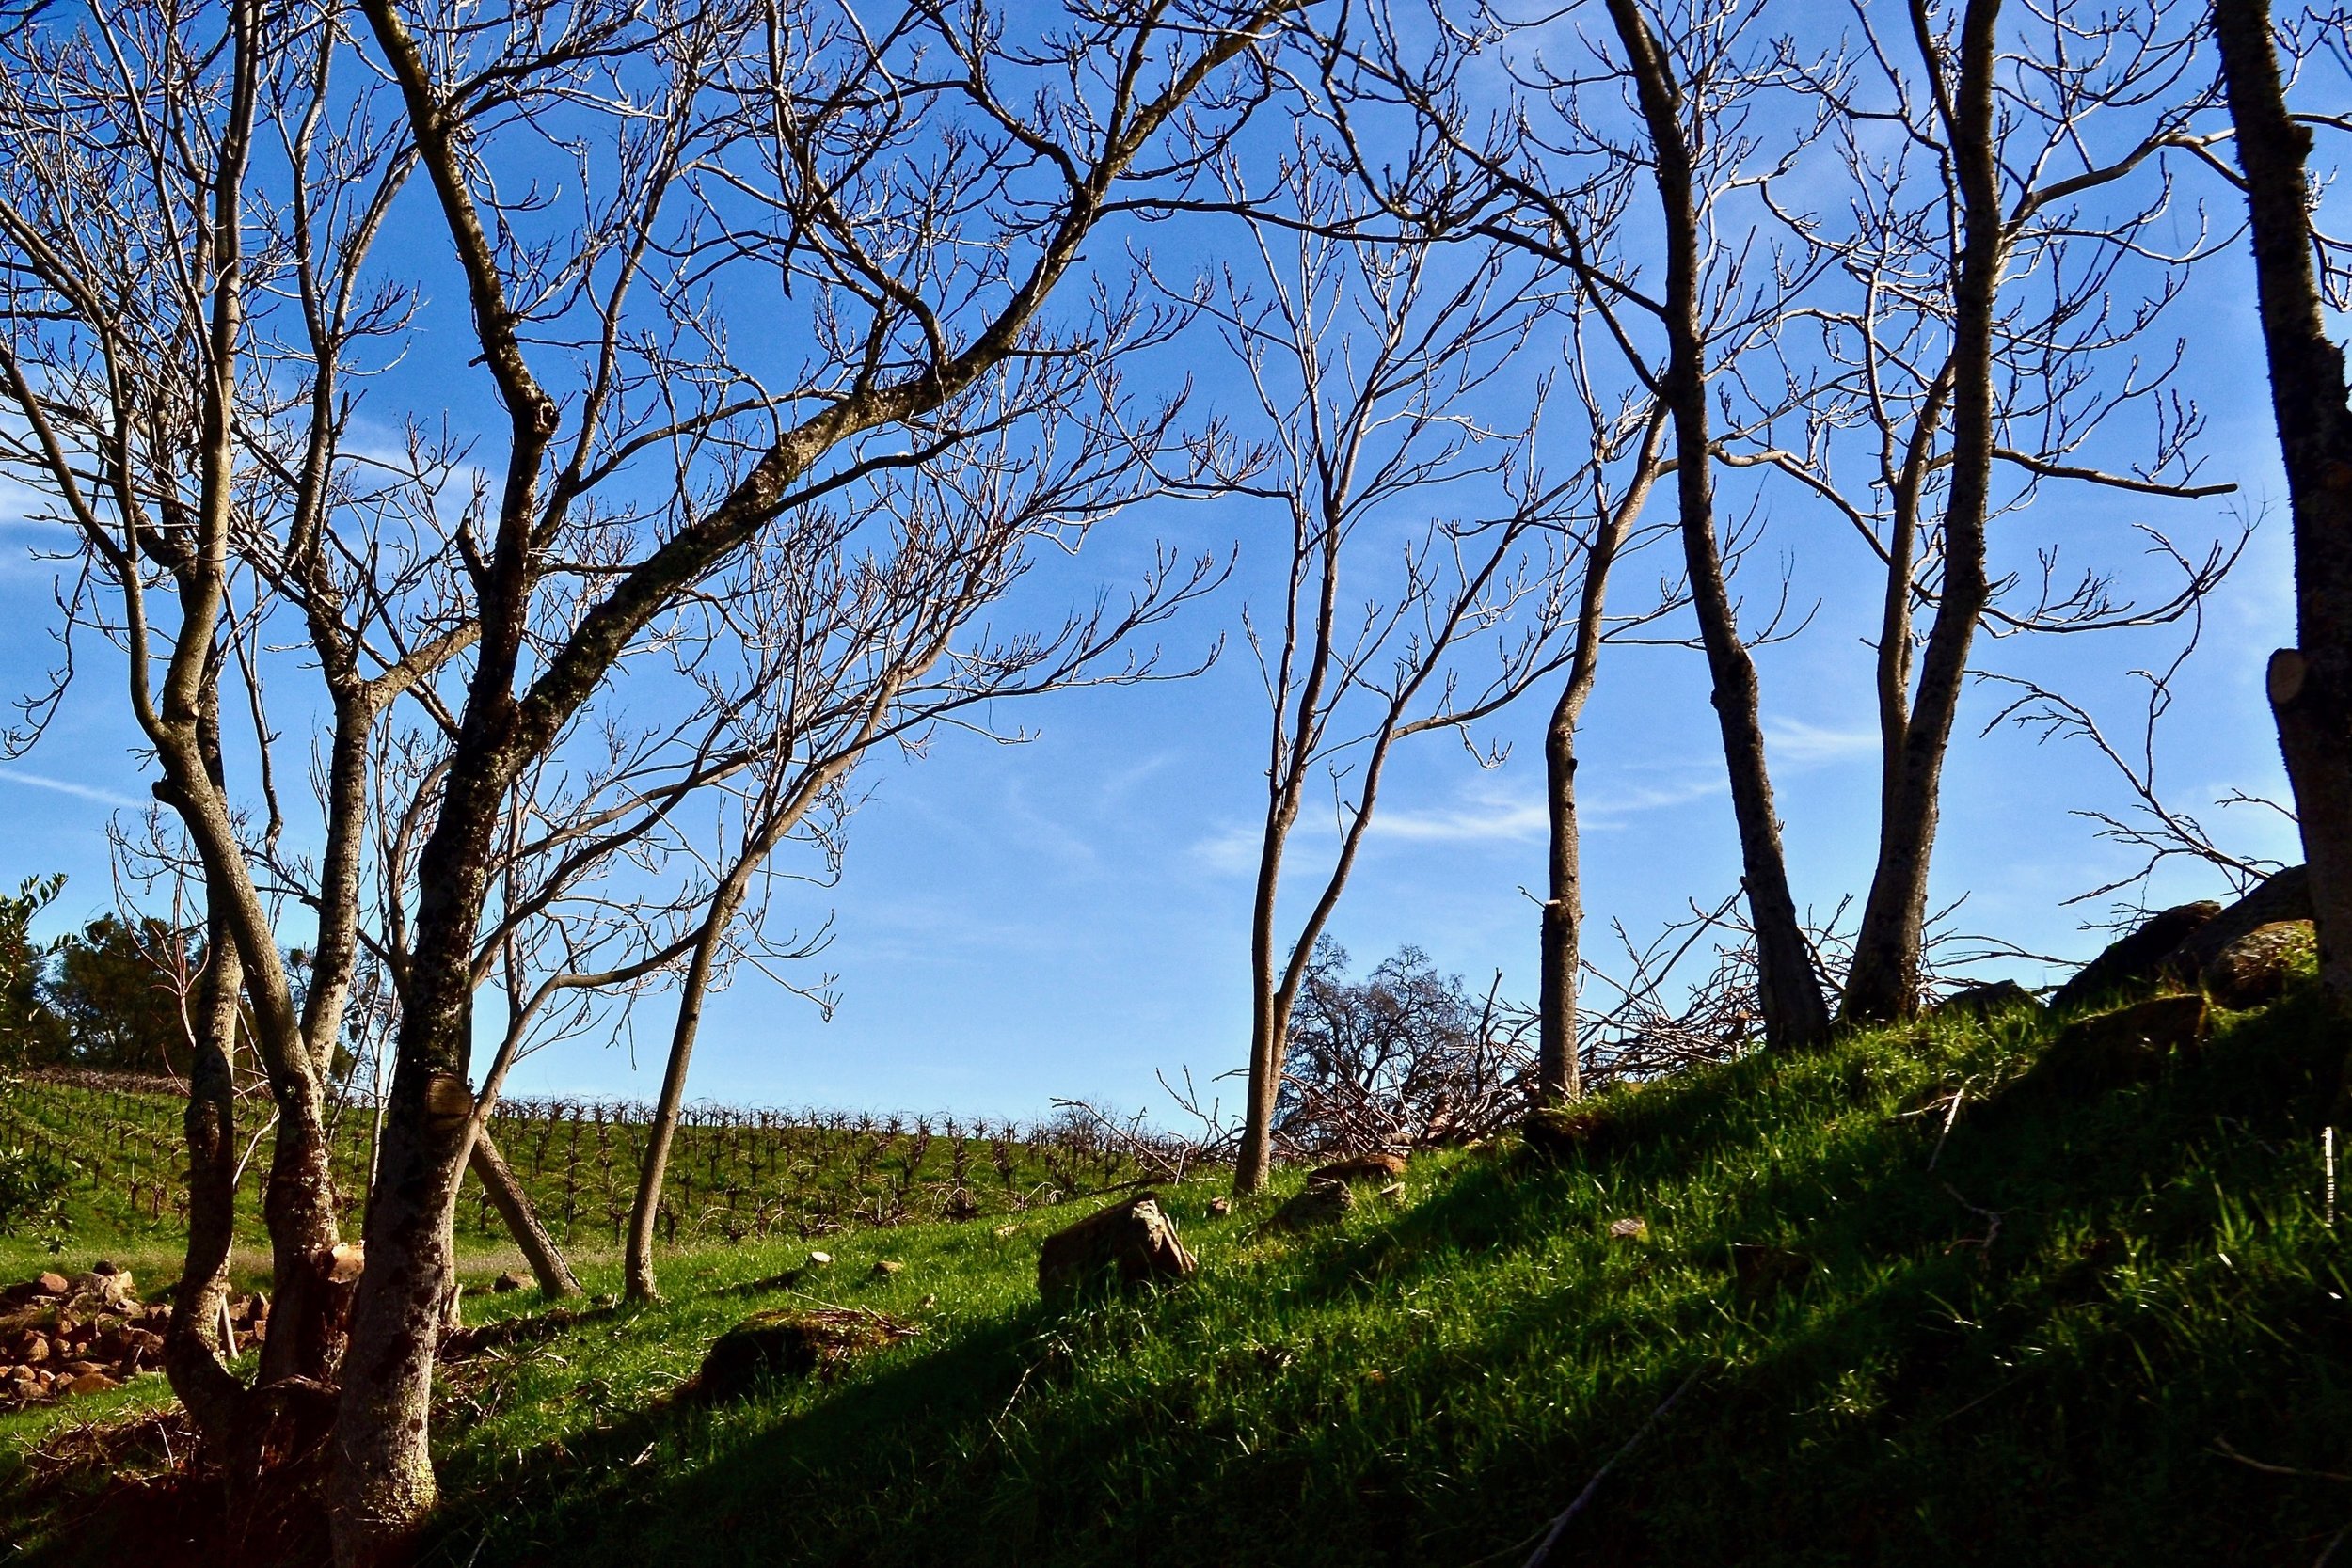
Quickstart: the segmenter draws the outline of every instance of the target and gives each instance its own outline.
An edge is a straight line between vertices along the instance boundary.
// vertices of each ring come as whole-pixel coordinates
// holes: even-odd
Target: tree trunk
[[[232,1061],[241,994],[242,968],[223,920],[216,916],[208,923],[206,961],[183,1127],[190,1158],[188,1239],[183,1272],[174,1294],[163,1354],[168,1381],[206,1445],[217,1445],[231,1437],[245,1389],[224,1363],[217,1332],[228,1287],[228,1261],[233,1242],[236,1164]]]
[[[2306,851],[2324,987],[2339,1011],[2352,1011],[2352,420],[2343,353],[2330,339],[2312,261],[2307,166],[2312,134],[2289,117],[2266,0],[2215,0],[2214,21],[2247,191],[2259,307],[2293,518],[2298,646],[2273,653],[2267,685]]]
[[[1269,815],[1252,905],[1252,1031],[1243,1133],[1236,1159],[1234,1192],[1245,1196],[1264,1190],[1270,1178],[1272,1154],[1272,1124],[1277,1108],[1288,1019],[1279,1016],[1275,920],[1277,896],[1286,833],[1297,808],[1295,796],[1286,802],[1279,798]]]
[[[335,1280],[335,1251],[340,1236],[323,1107],[311,1085],[289,1085],[278,1097],[278,1116],[274,1152],[263,1198],[263,1214],[273,1241],[272,1331],[264,1342],[259,1381],[264,1385],[297,1375],[326,1384],[336,1381],[345,1344],[353,1288],[350,1282]]]
[[[728,895],[738,885],[733,879],[720,893],[698,939],[682,987],[671,1047],[642,1163],[637,1193],[632,1206],[625,1259],[625,1293],[628,1300],[644,1302],[658,1299],[659,1292],[652,1257],[655,1227],[669,1158],[681,1108],[691,1058],[719,944],[735,910]]]
[[[583,1289],[537,1216],[528,1196],[512,1174],[485,1126],[477,1130],[468,1165],[484,1186],[516,1244],[524,1253],[543,1295],[551,1300],[583,1295]]]
[[[1539,1041],[1536,1091],[1539,1100],[1560,1101],[1581,1098],[1583,1091],[1578,1043],[1577,1004],[1581,978],[1581,838],[1575,801],[1575,737],[1597,676],[1597,665],[1605,628],[1604,615],[1608,577],[1631,524],[1641,513],[1654,482],[1661,451],[1662,415],[1654,415],[1645,427],[1633,481],[1616,509],[1597,520],[1581,596],[1577,638],[1569,677],[1553,710],[1546,736],[1549,894],[1541,911],[1539,941]]]
[[[1852,1023],[1877,1023],[1912,1016],[1918,1004],[1930,866],[1939,816],[1941,773],[1957,714],[1974,633],[1987,603],[1986,527],[1995,440],[1993,398],[1993,333],[2004,253],[1994,100],[1999,0],[1970,0],[1962,24],[1960,73],[1951,131],[1954,165],[1963,202],[1963,245],[1957,276],[1951,375],[1953,417],[1952,476],[1944,531],[1942,589],[1922,659],[1917,695],[1884,757],[1878,858],[1841,1006],[1841,1018]],[[1890,571],[1889,594],[1909,597],[1910,567],[1907,552]],[[1926,67],[1940,73],[1941,62],[1931,54]]]
[[[428,1441],[432,1370],[454,1273],[450,1241],[473,1101],[462,1076],[428,1069],[414,1053],[405,1052],[392,1091],[365,1237],[367,1263],[352,1319],[335,1433],[335,1465],[330,1503],[338,1562],[372,1568],[405,1560],[438,1497]]]
[[[1692,601],[1713,683],[1711,701],[1719,716],[1756,950],[1760,1000],[1768,1046],[1784,1049],[1820,1042],[1829,1035],[1830,1020],[1789,888],[1760,723],[1760,690],[1753,660],[1740,635],[1725,582],[1712,507],[1712,468],[1700,289],[1700,233],[1692,165],[1670,62],[1633,0],[1609,0],[1608,8],[1629,56],[1643,116],[1650,135],[1668,257],[1664,324],[1671,345],[1661,394],[1674,418],[1680,520]]]

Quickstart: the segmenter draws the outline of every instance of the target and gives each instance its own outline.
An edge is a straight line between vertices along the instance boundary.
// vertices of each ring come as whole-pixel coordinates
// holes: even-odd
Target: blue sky
[[[748,970],[711,1007],[697,1055],[693,1092],[731,1101],[1035,1117],[1058,1094],[1165,1109],[1155,1073],[1222,1074],[1246,1059],[1248,1025],[1247,918],[1262,789],[1264,697],[1237,636],[1240,605],[1264,583],[1286,525],[1263,505],[1225,503],[1143,506],[1104,525],[1079,557],[1042,563],[1014,607],[1050,622],[1063,605],[1135,580],[1159,541],[1241,552],[1234,580],[1160,635],[1174,662],[1226,639],[1226,657],[1196,680],[1047,698],[1016,715],[1037,737],[1017,747],[945,734],[920,761],[887,756],[868,768],[840,885],[790,893],[781,924],[834,927],[834,945],[812,965],[839,974],[833,1019]],[[2240,494],[2217,502],[2128,501],[2055,491],[2036,513],[2004,522],[2006,558],[2027,560],[2039,540],[2115,542],[2120,524],[2146,515],[2187,541],[2222,533],[2234,511],[2265,517],[2239,568],[2208,609],[2204,646],[2181,681],[2160,741],[2164,790],[2242,853],[2296,859],[2290,830],[2266,813],[2211,808],[2229,790],[2285,798],[2260,677],[2268,651],[2293,638],[2287,526],[2245,261],[2235,248],[2207,265],[2171,322],[2193,332],[2185,387],[2210,413],[2208,480],[2235,480]],[[1332,928],[1363,968],[1407,942],[1481,988],[1501,969],[1506,993],[1531,995],[1543,851],[1540,726],[1553,693],[1548,686],[1489,728],[1509,760],[1485,770],[1443,735],[1400,752],[1361,865]],[[1605,659],[1581,741],[1589,957],[1610,967],[1612,921],[1641,936],[1733,887],[1738,857],[1701,658],[1686,649],[1624,647]],[[1779,492],[1769,544],[1752,563],[1752,594],[1785,562],[1800,605],[1820,607],[1804,636],[1759,653],[1773,769],[1798,899],[1822,914],[1866,887],[1875,833],[1876,739],[1870,686],[1876,567],[1844,524]],[[2041,952],[2088,955],[2104,938],[2081,926],[2106,910],[2061,903],[2130,867],[2074,811],[2121,806],[2119,784],[2087,748],[2006,730],[1977,738],[1999,700],[1981,687],[1971,693],[1947,778],[1934,897],[1968,896],[1958,925]],[[145,800],[144,767],[121,711],[119,663],[85,647],[80,682],[37,751],[0,768],[0,880],[61,870],[70,878],[53,929],[112,907],[103,829],[109,814]],[[2053,681],[2125,733],[2139,702],[2130,670],[2169,657],[2177,629],[1979,644],[1979,665]],[[28,689],[52,659],[53,575],[21,496],[0,491],[0,668]],[[657,991],[613,1045],[573,1043],[526,1060],[512,1090],[650,1097],[670,1015]],[[414,399],[433,383],[434,316],[391,391]],[[2215,893],[2219,879],[2184,867],[2149,890],[2154,903]],[[1329,840],[1327,810],[1301,826],[1302,859]],[[440,384],[479,399],[478,382],[459,375]]]

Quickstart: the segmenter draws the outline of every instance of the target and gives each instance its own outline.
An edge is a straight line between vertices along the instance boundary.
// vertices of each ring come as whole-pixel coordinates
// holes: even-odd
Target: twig
[[[1701,1362],[1650,1415],[1622,1448],[1599,1468],[1567,1508],[1553,1520],[1549,1528],[1525,1564],[1525,1568],[1541,1568],[1549,1560],[1554,1546],[1573,1518],[1594,1496],[1601,1481],[1614,1465],[1631,1452],[1695,1382],[1708,1364]]]
[[[1927,1167],[1930,1172],[1935,1170],[1942,1150],[1956,1119],[1957,1113],[1971,1079],[1963,1079],[1962,1085],[1955,1090],[1942,1126],[1936,1145]]]
[[[2277,1465],[2256,1460],[2238,1451],[2225,1438],[2216,1437],[2214,1449],[2224,1456],[2250,1468],[2267,1474],[2308,1479],[2317,1479],[2352,1483],[2352,1475],[2316,1471]]]
[[[1944,1189],[1955,1201],[1988,1222],[1988,1230],[1982,1238],[1967,1237],[1952,1243],[1945,1249],[1948,1253],[1963,1245],[1976,1245],[1982,1249],[1982,1255],[1989,1256],[1990,1249],[1998,1237],[2004,1216],[2003,1212],[1983,1208],[1969,1201],[1947,1181],[1940,1183]]]

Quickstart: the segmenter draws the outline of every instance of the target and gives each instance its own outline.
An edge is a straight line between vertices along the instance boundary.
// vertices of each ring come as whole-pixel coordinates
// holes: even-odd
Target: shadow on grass
[[[2352,1514],[2352,1486],[2239,1464],[2220,1445],[2289,1469],[2338,1472],[2352,1439],[2352,1311],[2332,1241],[2309,1230],[2298,1182],[2340,1048],[2307,998],[2225,1029],[2202,1057],[2159,1081],[2074,1101],[1995,1094],[1963,1109],[1939,1149],[1940,1118],[1896,1115],[1924,1085],[2001,1073],[2019,1053],[2013,1034],[1931,1042],[1906,1066],[1883,1043],[1782,1060],[1759,1058],[1628,1099],[1614,1153],[1553,1168],[1509,1154],[1468,1164],[1419,1206],[1343,1232],[1250,1251],[1191,1288],[1064,1317],[1033,1306],[928,1349],[902,1350],[812,1395],[778,1393],[734,1414],[671,1405],[538,1448],[445,1517],[436,1561],[884,1564],[1467,1564],[1509,1554],[1583,1485],[1695,1365],[1701,1382],[1610,1478],[1561,1548],[1580,1564],[2308,1563]],[[1741,1241],[1798,1250],[1813,1266],[1780,1290],[1739,1291],[1729,1253]],[[1471,1305],[1472,1331],[1416,1335],[1412,1304],[1447,1291]],[[1602,1227],[1654,1201],[1663,1219],[1649,1245],[1611,1249]]]

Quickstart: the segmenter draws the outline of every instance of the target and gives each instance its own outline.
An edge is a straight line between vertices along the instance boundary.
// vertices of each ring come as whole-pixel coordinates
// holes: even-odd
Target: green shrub
[[[47,1234],[53,1251],[61,1249],[63,1234],[70,1227],[63,1212],[63,1198],[75,1172],[67,1162],[38,1148],[0,1147],[0,1235]]]

